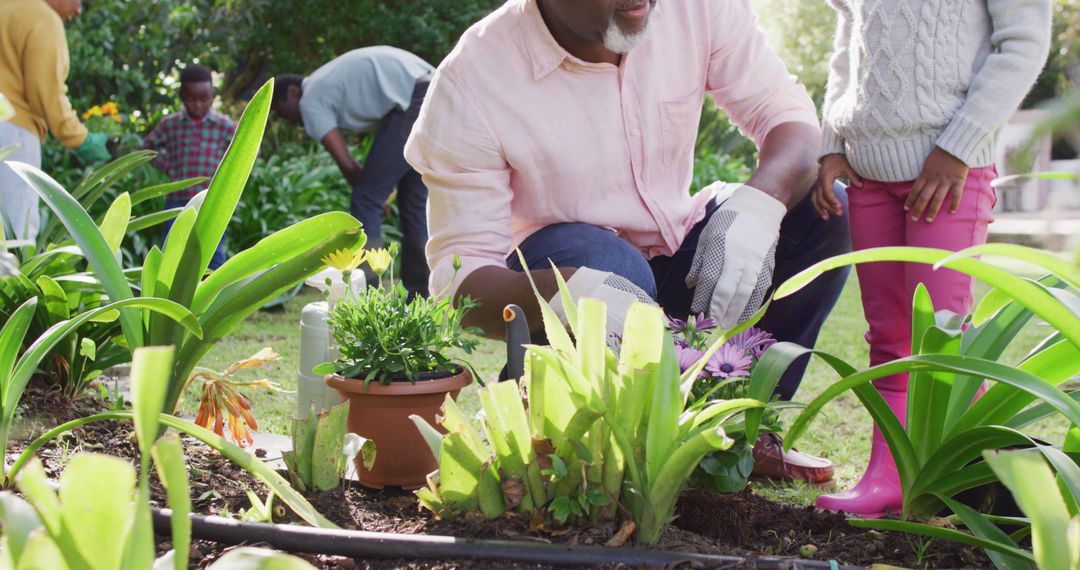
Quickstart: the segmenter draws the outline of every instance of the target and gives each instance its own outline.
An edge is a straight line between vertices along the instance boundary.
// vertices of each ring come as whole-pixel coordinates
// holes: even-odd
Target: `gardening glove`
[[[109,161],[112,157],[106,147],[108,137],[105,133],[97,132],[89,132],[84,142],[76,149],[76,153],[80,160],[85,164],[94,166]]]
[[[695,290],[691,308],[693,313],[706,312],[724,328],[730,328],[752,316],[760,307],[771,284],[774,267],[774,258],[781,222],[786,212],[784,204],[761,191],[746,185],[739,185],[714,213],[701,234],[690,270],[685,281],[687,286]]]
[[[627,279],[614,273],[601,271],[582,266],[567,280],[566,285],[572,299],[576,302],[585,297],[596,299],[606,304],[607,345],[617,352],[620,344],[627,312],[634,301],[643,302],[653,306],[658,304],[646,292]],[[548,301],[565,326],[568,322],[560,294],[557,294]]]

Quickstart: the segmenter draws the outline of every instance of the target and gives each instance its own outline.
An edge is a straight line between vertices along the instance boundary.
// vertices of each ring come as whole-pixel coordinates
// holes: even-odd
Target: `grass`
[[[301,308],[308,302],[320,300],[316,292],[307,288],[302,294],[289,301],[281,311],[256,313],[234,333],[214,347],[204,360],[203,366],[220,371],[230,363],[253,354],[265,346],[270,346],[282,355],[281,360],[249,374],[251,378],[264,377],[279,383],[287,390],[296,390],[299,355],[299,317]],[[838,489],[848,488],[855,483],[862,472],[868,455],[871,426],[870,418],[852,394],[848,393],[830,403],[798,445],[802,451],[826,457],[836,464],[836,485]],[[858,365],[866,363],[868,350],[863,337],[866,326],[860,302],[857,280],[851,277],[836,307],[825,324],[817,347]],[[287,424],[296,407],[295,394],[266,391],[248,393],[262,430],[275,433],[288,433]],[[494,381],[506,360],[503,342],[482,339],[477,349],[468,359],[485,381]],[[835,372],[816,359],[809,366],[796,400],[807,403],[836,379]],[[772,499],[788,503],[811,504],[817,495],[827,491],[799,484],[780,487],[757,487],[760,492]],[[1045,335],[1045,326],[1028,325],[1006,355],[1004,362],[1016,362]],[[1060,418],[1052,418],[1033,428],[1031,434],[1052,441],[1061,441],[1065,433],[1065,422]],[[459,399],[465,412],[471,414],[479,409],[475,384],[463,391]],[[197,406],[192,389],[183,401],[182,412],[193,415]]]

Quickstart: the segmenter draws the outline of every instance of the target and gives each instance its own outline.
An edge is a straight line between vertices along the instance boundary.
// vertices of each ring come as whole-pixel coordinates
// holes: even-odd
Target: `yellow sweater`
[[[69,57],[63,23],[58,14],[42,0],[2,0],[0,4],[0,90],[11,102],[16,112],[13,123],[31,132],[35,132],[44,141],[47,130],[66,147],[73,148],[83,144],[88,131],[80,122],[67,97],[66,81],[69,70]]]

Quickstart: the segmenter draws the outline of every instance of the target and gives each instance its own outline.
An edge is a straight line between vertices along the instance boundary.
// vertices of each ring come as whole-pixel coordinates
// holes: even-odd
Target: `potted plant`
[[[456,349],[470,354],[478,341],[465,335],[480,331],[461,326],[462,317],[476,304],[466,298],[455,306],[446,298],[410,297],[403,285],[392,278],[392,265],[397,248],[336,252],[324,261],[341,271],[347,287],[347,293],[331,305],[328,320],[339,356],[336,361],[315,367],[315,374],[326,374],[326,382],[350,402],[348,425],[349,431],[374,442],[378,452],[377,460],[370,466],[356,460],[356,467],[361,483],[368,487],[398,486],[410,489],[424,486],[427,475],[438,467],[409,417],[416,414],[433,424],[445,397],[454,397],[473,380],[469,366],[453,359],[449,353]],[[378,285],[359,291],[351,291],[351,272],[364,262],[379,276]],[[382,275],[391,268],[387,285],[382,285]]]

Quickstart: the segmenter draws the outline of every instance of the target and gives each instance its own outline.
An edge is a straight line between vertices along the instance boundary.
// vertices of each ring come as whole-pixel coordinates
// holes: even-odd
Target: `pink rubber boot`
[[[867,518],[881,518],[888,515],[897,514],[902,510],[902,490],[896,466],[887,444],[878,427],[875,424],[869,462],[866,471],[856,486],[846,492],[820,496],[816,502],[817,508],[842,512]],[[878,386],[878,391],[902,423],[906,423],[907,390],[906,379],[902,382],[896,380],[883,382],[887,386]]]

